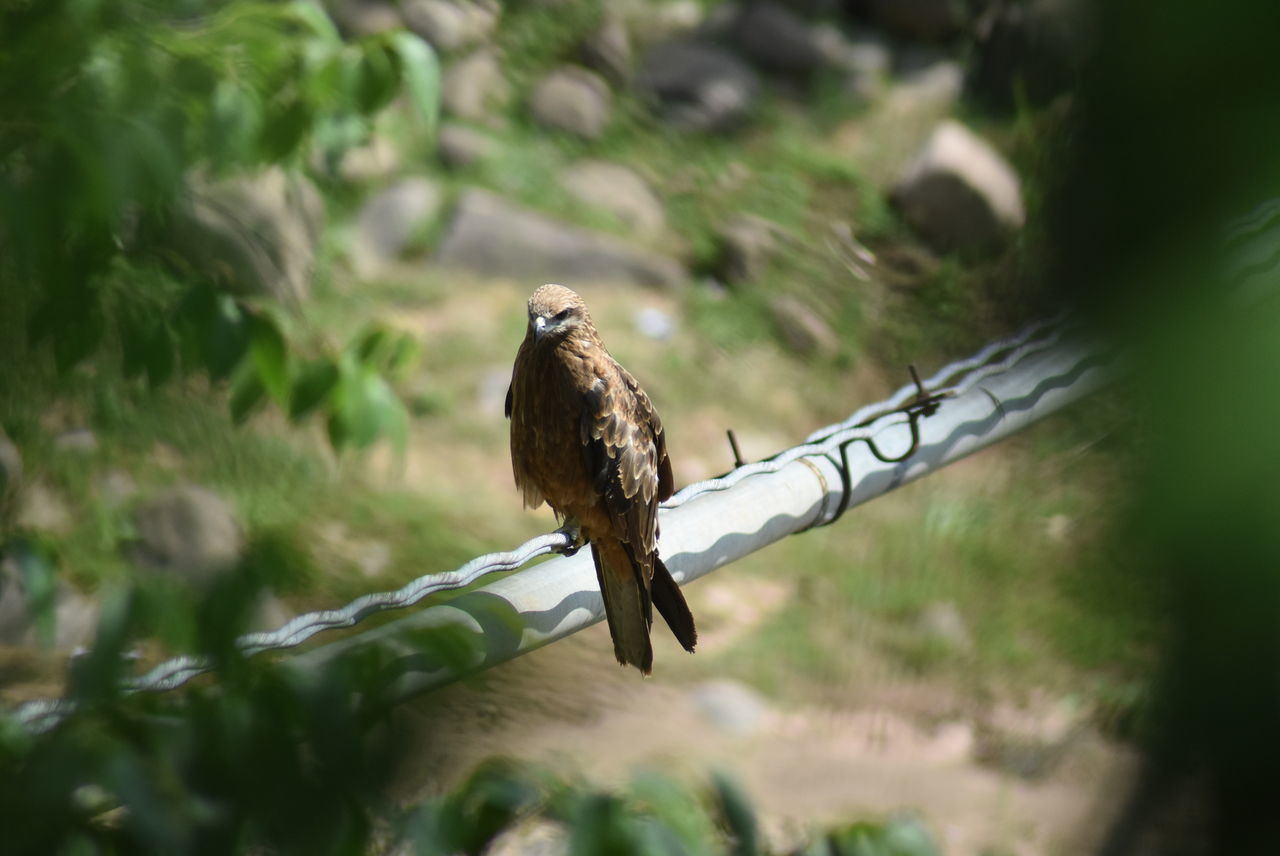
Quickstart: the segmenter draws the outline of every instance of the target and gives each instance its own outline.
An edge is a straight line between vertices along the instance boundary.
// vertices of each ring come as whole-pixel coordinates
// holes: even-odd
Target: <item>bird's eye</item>
[[[567,308],[555,314],[554,319],[557,321],[564,321],[571,313],[571,309]]]

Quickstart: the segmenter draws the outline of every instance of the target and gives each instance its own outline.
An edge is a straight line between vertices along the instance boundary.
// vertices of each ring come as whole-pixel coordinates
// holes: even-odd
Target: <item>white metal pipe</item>
[[[588,549],[570,557],[557,557],[457,597],[446,605],[432,606],[368,632],[316,648],[292,658],[293,665],[306,670],[376,645],[394,675],[390,695],[398,699],[443,684],[465,673],[490,667],[603,620],[603,608]],[[904,463],[883,463],[862,442],[851,443],[847,450],[851,487],[849,509],[987,446],[1092,393],[1106,383],[1112,373],[1095,346],[1069,340],[1029,356],[1009,368],[942,402],[937,413],[920,421],[920,443]],[[839,451],[799,459],[773,473],[755,474],[724,490],[704,493],[660,515],[660,552],[675,577],[684,584],[795,532],[832,521],[843,493]],[[902,416],[886,418],[874,438],[883,453],[894,457],[910,447],[910,432]],[[453,654],[444,658],[429,643],[434,630],[453,627],[466,646],[448,645]]]

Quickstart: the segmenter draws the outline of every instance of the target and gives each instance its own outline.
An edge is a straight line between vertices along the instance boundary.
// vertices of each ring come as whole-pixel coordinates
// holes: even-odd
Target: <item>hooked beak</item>
[[[532,322],[535,342],[539,341],[543,336],[547,329],[547,319],[542,316],[536,316]]]

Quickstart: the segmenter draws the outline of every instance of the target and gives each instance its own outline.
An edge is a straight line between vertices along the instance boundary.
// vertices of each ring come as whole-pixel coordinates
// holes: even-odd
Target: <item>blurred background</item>
[[[71,694],[82,711],[40,738],[6,720],[0,731],[0,806],[19,852],[652,852],[982,854],[1272,852],[1276,596],[1275,317],[1277,91],[1268,46],[1280,23],[1264,3],[1094,5],[1081,0],[335,0],[326,4],[196,0],[2,0],[0,33],[0,702]],[[549,280],[580,290],[613,354],[642,382],[663,418],[678,486],[730,470],[729,428],[749,461],[768,456],[902,386],[912,363],[925,375],[1032,320],[1071,306],[1123,351],[1132,370],[1117,387],[1015,438],[857,509],[838,524],[778,543],[688,587],[701,644],[690,658],[658,627],[652,679],[617,669],[603,625],[395,709],[377,699],[378,662],[307,680],[235,654],[234,635],[404,583],[553,529],[549,511],[524,512],[510,474],[502,406],[531,291]],[[217,676],[177,695],[121,698],[116,679],[168,655],[211,653]]]

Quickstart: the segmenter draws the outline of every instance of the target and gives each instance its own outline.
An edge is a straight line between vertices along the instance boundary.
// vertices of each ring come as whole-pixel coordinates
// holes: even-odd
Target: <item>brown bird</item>
[[[538,288],[528,300],[528,329],[516,356],[505,411],[511,422],[511,454],[516,486],[522,491],[525,507],[536,508],[545,500],[565,526],[578,532],[574,549],[589,541],[617,660],[651,673],[652,651],[649,633],[655,604],[681,645],[692,653],[697,639],[694,621],[680,589],[657,554],[657,505],[673,493],[673,480],[662,423],[639,383],[609,355],[580,295],[560,285],[549,284]]]

